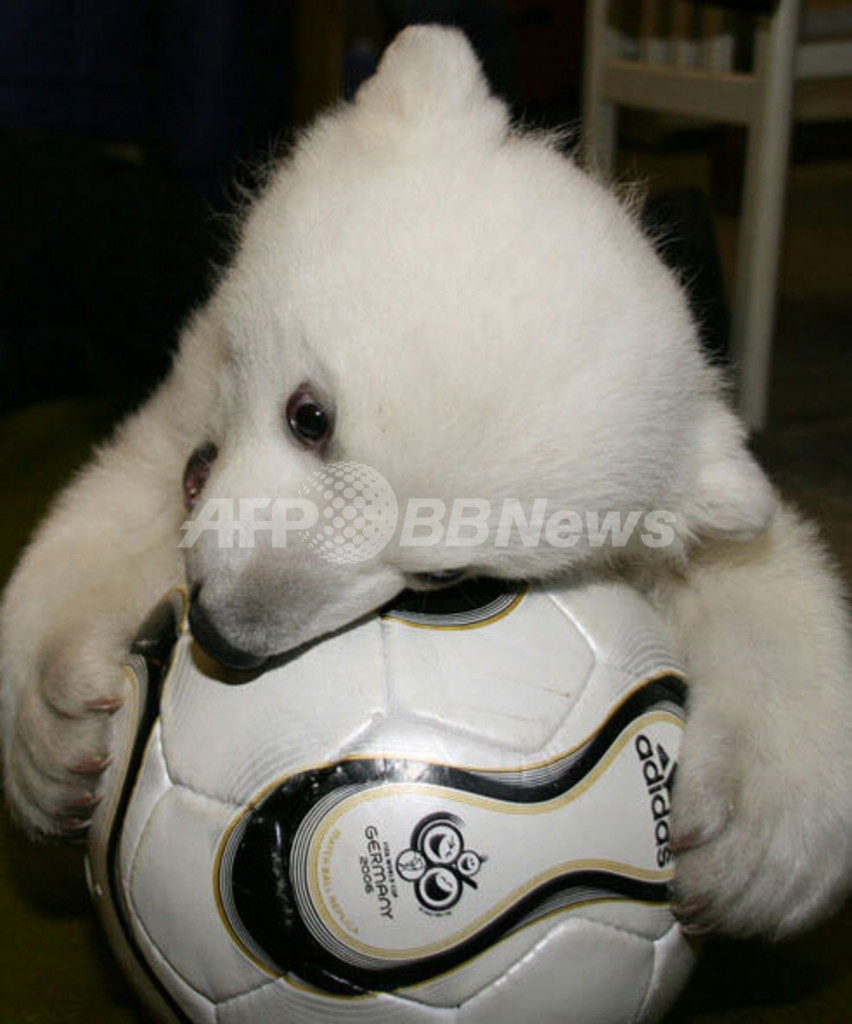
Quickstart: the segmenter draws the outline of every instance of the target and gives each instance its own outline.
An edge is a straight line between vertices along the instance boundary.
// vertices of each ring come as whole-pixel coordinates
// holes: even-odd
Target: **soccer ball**
[[[427,595],[403,595],[389,610],[258,673],[235,673],[210,662],[187,631],[185,596],[175,591],[158,606],[137,639],[127,665],[133,697],[115,718],[115,758],[91,832],[87,861],[90,889],[122,963],[160,1018],[227,1024],[290,1022],[594,1022],[600,1024],[657,1019],[673,1001],[692,967],[693,952],[669,910],[673,857],[670,841],[671,790],[683,726],[685,685],[664,629],[642,597],[619,583],[550,590],[483,580]]]

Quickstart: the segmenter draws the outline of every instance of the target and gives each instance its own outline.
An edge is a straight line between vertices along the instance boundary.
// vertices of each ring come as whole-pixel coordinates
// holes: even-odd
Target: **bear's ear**
[[[362,112],[387,119],[404,121],[410,126],[441,128],[460,121],[476,120],[488,134],[504,134],[509,123],[506,106],[492,95],[478,59],[463,33],[456,29],[437,25],[415,25],[404,29],[384,52],[376,73],[361,86],[356,96],[356,105]]]
[[[678,517],[678,530],[686,541],[715,537],[736,540],[748,540],[765,530],[777,506],[776,494],[770,482],[746,446],[744,428],[722,401],[714,396],[706,401],[698,418],[689,476],[682,494],[681,507]]]

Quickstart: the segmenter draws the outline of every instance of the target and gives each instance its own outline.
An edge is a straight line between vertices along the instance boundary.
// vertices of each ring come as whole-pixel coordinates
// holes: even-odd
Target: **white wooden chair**
[[[795,116],[835,117],[852,115],[848,94],[825,98],[818,93],[804,94],[794,111],[794,82],[800,78],[826,79],[852,75],[852,7],[813,11],[812,31],[800,39],[802,0],[765,2],[766,14],[749,16],[753,38],[751,66],[741,68],[736,58],[735,26],[742,26],[743,15],[710,3],[690,0],[588,0],[584,93],[584,147],[587,160],[604,173],[611,169],[616,145],[617,108],[624,106],[745,125],[748,136],[743,208],[732,309],[731,341],[741,414],[753,430],[765,426],[791,120]]]

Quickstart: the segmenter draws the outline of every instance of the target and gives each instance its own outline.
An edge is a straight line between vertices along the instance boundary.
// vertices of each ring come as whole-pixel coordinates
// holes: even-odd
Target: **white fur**
[[[852,861],[852,780],[849,634],[839,586],[811,529],[781,505],[745,447],[742,429],[724,404],[718,379],[702,358],[683,295],[624,207],[541,136],[514,132],[460,33],[421,26],[403,32],[355,101],[321,118],[272,177],[245,222],[239,253],[206,308],[187,326],[170,379],[59,500],[24,556],[5,594],[0,632],[6,787],[11,804],[34,831],[55,832],[82,824],[93,775],[73,771],[107,750],[106,698],[121,700],[120,653],[149,604],[186,573],[221,633],[235,646],[261,654],[281,651],[349,622],[383,603],[419,572],[457,565],[510,577],[555,578],[581,572],[628,572],[676,630],[694,682],[694,704],[675,803],[683,913],[692,923],[777,934],[807,923],[834,904],[848,886]],[[183,465],[195,447],[210,439],[221,449],[205,497],[291,497],[321,457],[296,445],[282,421],[285,398],[307,379],[333,400],[337,425],[326,458],[355,460],[377,468],[399,497],[550,499],[554,507],[578,510],[670,509],[677,514],[677,542],[665,550],[630,548],[628,564],[594,547],[405,548],[393,541],[378,558],[354,566],[330,567],[301,546],[221,549],[207,537],[190,552],[185,569],[178,550]]]

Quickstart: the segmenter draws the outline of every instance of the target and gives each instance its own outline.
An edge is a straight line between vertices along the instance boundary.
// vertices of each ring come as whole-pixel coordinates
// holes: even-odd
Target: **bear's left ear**
[[[477,123],[485,133],[502,136],[508,127],[508,113],[504,104],[492,95],[479,61],[464,34],[457,29],[436,25],[415,25],[404,29],[386,49],[375,74],[359,88],[355,102],[361,112],[403,122],[409,127],[444,129],[460,122]]]
[[[739,540],[751,539],[767,527],[777,506],[777,497],[769,480],[747,448],[744,427],[718,397],[706,399],[698,420],[692,455],[692,465],[681,496],[677,530],[686,542],[712,537]]]

